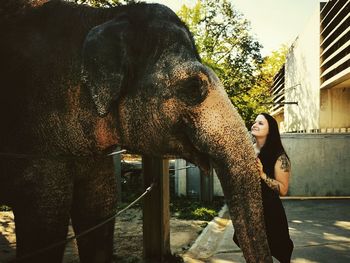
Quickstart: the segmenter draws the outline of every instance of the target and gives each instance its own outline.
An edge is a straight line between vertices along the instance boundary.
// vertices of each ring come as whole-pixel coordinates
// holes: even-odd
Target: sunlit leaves
[[[228,0],[203,0],[197,2],[193,9],[183,6],[178,15],[187,23],[195,38],[198,50],[202,58],[203,62],[214,70],[222,82],[232,102],[244,118],[249,121],[251,116],[255,115],[257,107],[261,102],[256,90],[252,91],[259,81],[260,67],[263,60],[260,53],[261,46],[251,33],[250,23],[244,17]]]
[[[69,0],[80,4],[85,4],[96,7],[110,7],[125,3],[133,2],[135,1],[129,0],[130,1],[114,0]]]

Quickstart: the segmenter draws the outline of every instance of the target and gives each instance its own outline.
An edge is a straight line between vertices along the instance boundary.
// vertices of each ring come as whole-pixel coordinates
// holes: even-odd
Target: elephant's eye
[[[198,104],[200,103],[206,98],[208,90],[208,85],[206,80],[204,80],[198,76],[194,76],[182,81],[179,83],[180,89],[180,96],[183,100],[184,101],[190,104]]]

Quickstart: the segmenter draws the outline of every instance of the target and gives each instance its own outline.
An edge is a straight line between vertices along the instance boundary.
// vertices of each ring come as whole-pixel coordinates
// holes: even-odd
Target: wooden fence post
[[[144,198],[143,205],[143,245],[144,259],[148,262],[163,262],[164,257],[171,254],[170,245],[170,223],[169,200],[169,161],[165,159],[143,156],[142,160],[144,181],[145,188],[154,182],[156,182],[151,192]]]

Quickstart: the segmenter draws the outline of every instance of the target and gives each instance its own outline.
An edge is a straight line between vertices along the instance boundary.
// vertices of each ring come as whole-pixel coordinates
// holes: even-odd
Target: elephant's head
[[[208,169],[209,162],[212,162],[219,176],[244,255],[248,262],[272,262],[266,239],[261,200],[259,179],[254,163],[255,155],[245,125],[229,100],[222,85],[212,70],[201,63],[191,35],[187,28],[170,9],[160,5],[143,5],[139,4],[121,12],[113,19],[92,29],[85,40],[83,56],[84,62],[84,77],[98,113],[102,117],[112,111],[117,113],[121,145],[134,152],[156,156],[169,154],[180,156],[198,165],[204,170]]]

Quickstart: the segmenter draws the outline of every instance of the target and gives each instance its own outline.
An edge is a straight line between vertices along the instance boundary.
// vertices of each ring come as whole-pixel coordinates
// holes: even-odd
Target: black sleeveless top
[[[291,254],[294,246],[289,234],[288,224],[284,208],[279,196],[279,193],[273,190],[261,179],[261,184],[262,196],[264,211],[264,216],[268,241],[272,256],[276,258],[281,262],[290,262]],[[258,158],[259,157],[263,165],[263,170],[269,178],[275,179],[275,174],[274,169],[277,159],[286,152],[281,152],[273,158],[265,158],[259,154]]]
[[[263,155],[261,153],[257,156],[261,161],[263,166],[263,170],[266,175],[270,178],[275,179],[275,174],[274,170],[275,164],[277,160],[281,155],[285,154],[284,152],[280,152],[271,158],[268,158],[267,154]],[[279,198],[279,193],[277,193],[273,190],[261,179],[262,197],[265,198]]]
[[[279,193],[277,193],[273,190],[261,179],[261,185],[262,197],[264,213],[264,219],[266,228],[266,232],[269,246],[270,247],[271,255],[283,263],[289,263],[294,246],[292,241],[289,235],[288,224],[284,208],[281,201],[279,197]],[[274,158],[265,158],[259,154],[258,156],[261,161],[263,165],[263,170],[269,178],[275,179],[274,167],[277,160],[285,152],[282,152]],[[235,243],[239,246],[238,240],[236,234],[234,234],[233,239]]]

